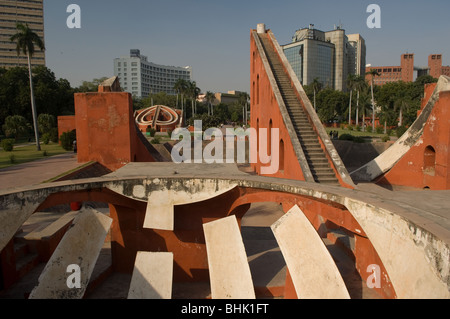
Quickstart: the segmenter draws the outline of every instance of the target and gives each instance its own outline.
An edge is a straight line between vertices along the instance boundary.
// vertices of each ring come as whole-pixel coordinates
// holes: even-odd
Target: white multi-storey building
[[[176,94],[174,86],[178,79],[183,79],[187,81],[191,81],[192,75],[192,67],[181,67],[160,65],[149,62],[147,57],[140,54],[140,50],[132,49],[129,56],[124,56],[114,59],[114,75],[118,76],[121,87],[124,91],[128,92],[137,97],[144,98],[152,94],[163,92],[172,95]]]

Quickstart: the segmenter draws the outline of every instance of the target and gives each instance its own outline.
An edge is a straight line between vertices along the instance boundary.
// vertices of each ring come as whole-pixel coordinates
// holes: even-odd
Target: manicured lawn
[[[45,158],[51,156],[62,154],[67,152],[57,143],[50,143],[47,145],[41,144],[41,151],[36,151],[36,145],[29,145],[25,146],[19,145],[15,145],[12,152],[5,152],[2,148],[0,151],[0,169],[23,163]],[[10,161],[13,155],[13,163]],[[44,157],[44,151],[47,154]]]

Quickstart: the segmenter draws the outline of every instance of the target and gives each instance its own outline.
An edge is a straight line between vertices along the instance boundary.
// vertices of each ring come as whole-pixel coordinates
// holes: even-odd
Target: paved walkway
[[[50,157],[43,159],[17,165],[3,169],[0,169],[0,190],[34,185],[39,184],[83,165],[82,163],[78,163],[76,154],[69,152],[63,154]]]

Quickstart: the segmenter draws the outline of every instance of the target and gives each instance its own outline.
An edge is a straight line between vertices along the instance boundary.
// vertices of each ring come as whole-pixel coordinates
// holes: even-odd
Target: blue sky
[[[368,1],[354,0],[317,0],[313,1],[295,0],[228,0],[120,0],[44,0],[46,56],[47,66],[60,78],[66,78],[74,86],[80,85],[82,81],[105,76],[113,76],[113,59],[126,54],[133,48],[140,49],[142,54],[148,56],[149,61],[159,64],[181,66],[192,66],[194,79],[203,91],[225,92],[229,90],[249,91],[249,50],[250,30],[256,28],[257,23],[265,23],[273,32],[280,44],[289,43],[296,30],[314,24],[317,29],[324,31],[332,30],[335,25],[341,24],[348,34],[359,33],[365,38],[367,49],[367,63],[374,65],[399,65],[401,53],[415,53],[415,65],[426,66],[428,54],[442,53],[444,65],[450,65],[450,20],[448,16],[450,9],[450,1],[446,0],[372,0]],[[369,29],[365,23],[370,13],[366,13],[367,6],[373,2],[381,7],[381,29]],[[74,3],[81,7],[81,29],[69,29],[66,25],[66,20],[69,15],[66,11],[67,6]]]

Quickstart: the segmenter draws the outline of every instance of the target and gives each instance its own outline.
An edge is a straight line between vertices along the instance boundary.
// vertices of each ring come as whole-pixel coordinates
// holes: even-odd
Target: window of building
[[[256,103],[258,106],[260,97],[259,95],[260,95],[259,85],[260,85],[259,81],[260,83],[259,79],[260,81],[259,77],[259,73],[257,76],[256,91]]]
[[[431,146],[427,146],[424,152],[424,165],[423,167],[424,173],[434,176],[435,172],[436,160],[436,154],[435,149]]]
[[[269,123],[268,136],[268,148],[267,152],[268,156],[269,156],[273,155],[271,153],[272,146],[271,148],[272,144],[272,126],[273,128],[272,118]]]
[[[283,172],[284,170],[284,142],[281,138],[279,148],[279,171]]]

